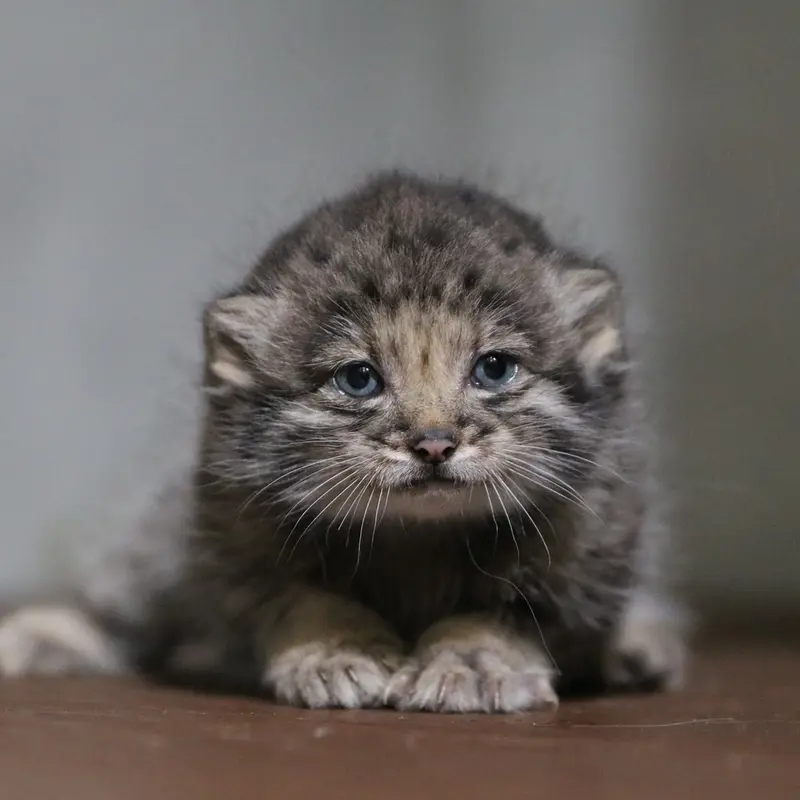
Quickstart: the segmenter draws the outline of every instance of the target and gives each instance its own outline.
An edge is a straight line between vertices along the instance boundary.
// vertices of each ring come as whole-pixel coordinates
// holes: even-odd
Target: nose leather
[[[457,448],[456,437],[453,431],[446,429],[429,429],[422,432],[412,444],[411,449],[419,458],[428,463],[441,463],[449,459]]]

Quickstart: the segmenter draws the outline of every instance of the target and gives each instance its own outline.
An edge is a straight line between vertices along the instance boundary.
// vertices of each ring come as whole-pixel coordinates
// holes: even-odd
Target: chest
[[[351,596],[378,613],[405,639],[414,640],[428,627],[446,616],[459,613],[498,611],[520,599],[522,589],[511,583],[506,576],[517,556],[516,551],[499,542],[488,547],[473,543],[468,538],[436,533],[421,536],[414,532],[400,532],[391,539],[363,545],[359,555],[357,542],[331,548],[325,553],[323,579],[331,590]]]

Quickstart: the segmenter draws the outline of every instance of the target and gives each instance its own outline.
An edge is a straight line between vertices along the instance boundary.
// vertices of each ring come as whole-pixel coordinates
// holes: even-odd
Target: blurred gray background
[[[800,335],[800,45],[800,3],[723,0],[448,0],[136,1],[4,0],[0,22],[0,360],[3,375],[0,397],[0,594],[34,591],[74,576],[82,554],[97,549],[126,512],[128,497],[158,480],[159,471],[187,441],[193,395],[187,391],[199,345],[198,307],[213,291],[242,273],[271,235],[302,210],[375,168],[397,165],[476,178],[542,212],[559,233],[610,258],[628,278],[634,322],[646,335],[647,366],[665,442],[664,459],[689,587],[702,601],[796,608],[800,599],[800,513],[796,503],[800,420],[796,341]]]

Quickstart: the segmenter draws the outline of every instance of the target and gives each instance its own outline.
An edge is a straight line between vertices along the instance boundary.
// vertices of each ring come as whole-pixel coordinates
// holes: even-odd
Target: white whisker
[[[514,474],[521,478],[534,483],[560,499],[574,504],[582,508],[602,522],[603,520],[597,515],[596,511],[589,506],[584,497],[573,487],[552,472],[526,462],[512,456],[507,456],[506,460],[514,466],[506,466],[506,471]],[[567,492],[566,496],[563,492]]]
[[[351,480],[352,473],[356,470],[352,468],[345,472],[343,478],[340,473],[319,486],[315,488],[318,489],[335,478],[340,479],[319,496],[308,506],[305,509],[297,520],[287,536],[277,558],[279,562],[286,546],[291,539],[300,522],[323,498],[327,496],[339,486]],[[316,520],[321,514],[317,514],[311,522],[306,526],[293,547],[289,556],[290,560],[299,543]],[[312,492],[309,492],[299,501],[290,510],[282,519],[286,519],[290,514],[292,509],[301,503]],[[348,488],[346,487],[340,493],[335,496],[331,502],[334,502]],[[329,502],[320,513],[322,513],[330,506]]]
[[[348,467],[344,473],[337,472],[322,482],[315,485],[307,491],[304,492],[281,518],[280,522],[282,523],[291,516],[293,511],[317,491],[338,478],[344,475],[348,475],[355,471],[355,467]],[[316,502],[323,497],[327,495],[327,492],[317,498]],[[313,504],[303,512],[303,515],[308,512]],[[304,480],[298,486],[305,482]]]
[[[321,518],[330,507],[347,491],[348,487],[346,486],[329,501],[315,516],[307,525],[296,541],[289,556],[290,560],[294,552],[307,532],[312,529],[317,520]],[[313,503],[309,508],[313,507]],[[339,484],[334,485],[338,486]]]
[[[360,482],[361,489],[354,498],[347,511],[338,529],[340,530],[349,515],[350,521],[347,529],[346,546],[349,547],[350,535],[355,518],[357,509],[362,499],[370,485],[369,476],[365,476],[365,480]]]
[[[521,554],[518,542],[515,535],[513,526],[504,501],[500,492],[498,489],[494,478],[490,478],[491,485],[497,497],[506,518],[511,536],[517,553],[517,564],[519,565],[521,558]]]
[[[342,518],[337,530],[341,530],[346,520],[348,511],[348,503],[361,486],[368,482],[370,474],[366,473],[359,480],[354,483],[350,491],[342,501],[338,510],[337,510],[326,531],[326,537],[335,523],[341,512]]]
[[[362,547],[363,534],[367,516],[375,491],[376,486],[373,486],[370,492],[363,514],[357,542],[357,551],[356,562],[352,577],[354,578],[358,570],[360,564]]]
[[[548,572],[552,566],[551,553],[544,536],[539,527],[523,504],[516,495],[505,482],[501,476],[496,477],[503,485],[506,490],[532,524],[540,539],[546,551],[548,562]],[[509,481],[520,490],[528,502],[532,502],[522,490],[510,477]],[[540,514],[542,513],[534,503],[531,503]],[[548,523],[555,534],[552,524]]]
[[[577,454],[574,449],[561,451],[555,451],[551,448],[533,445],[513,445],[509,448],[509,452],[515,452],[530,457],[531,453],[537,453],[537,458],[549,457],[553,463],[563,464],[563,460],[571,460],[589,465],[609,473],[624,483],[629,484],[628,479],[608,465],[601,463],[589,458]]]
[[[341,466],[355,462],[353,458],[332,457],[320,460],[307,464],[302,464],[284,473],[257,490],[247,498],[237,512],[237,519],[240,519],[245,510],[259,497],[263,495],[268,489],[278,482],[286,479],[291,475],[301,471],[316,468],[312,474],[301,479],[300,484],[312,479],[329,468],[328,466],[320,466],[321,464],[325,465],[331,462],[336,462],[336,466]]]
[[[390,489],[381,488],[376,506],[375,515],[372,531],[370,545],[370,560],[374,549],[374,544],[376,532],[379,525],[382,520],[388,506],[389,496]],[[380,520],[378,514],[383,497],[384,491],[386,491],[386,501],[383,510],[380,515]]]
[[[476,561],[471,549],[469,539],[467,539],[467,550],[470,558],[474,566],[485,576],[502,582],[513,588],[525,603],[530,613],[539,634],[545,652],[557,674],[562,674],[546,642],[543,631],[530,601],[517,584],[505,577],[493,574],[482,568]]]
[[[495,514],[493,505],[487,484],[485,480],[482,483],[482,484],[485,491],[490,508],[490,514],[494,523],[495,527],[495,546],[497,545],[497,541],[499,536],[499,525]]]

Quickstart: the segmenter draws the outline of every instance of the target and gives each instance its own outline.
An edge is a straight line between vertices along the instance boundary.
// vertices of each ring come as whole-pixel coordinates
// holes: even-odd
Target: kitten
[[[608,267],[554,243],[537,219],[472,186],[393,173],[380,175],[341,199],[323,205],[277,239],[241,284],[209,305],[205,313],[205,411],[195,465],[143,524],[142,550],[117,573],[105,573],[75,606],[24,608],[0,625],[0,673],[138,670],[160,679],[233,681],[248,691],[268,693],[281,702],[314,707],[376,707],[456,712],[510,712],[555,705],[559,694],[579,690],[673,688],[682,680],[684,656],[681,616],[662,590],[658,557],[661,532],[648,508],[646,446],[624,326],[619,281]]]

